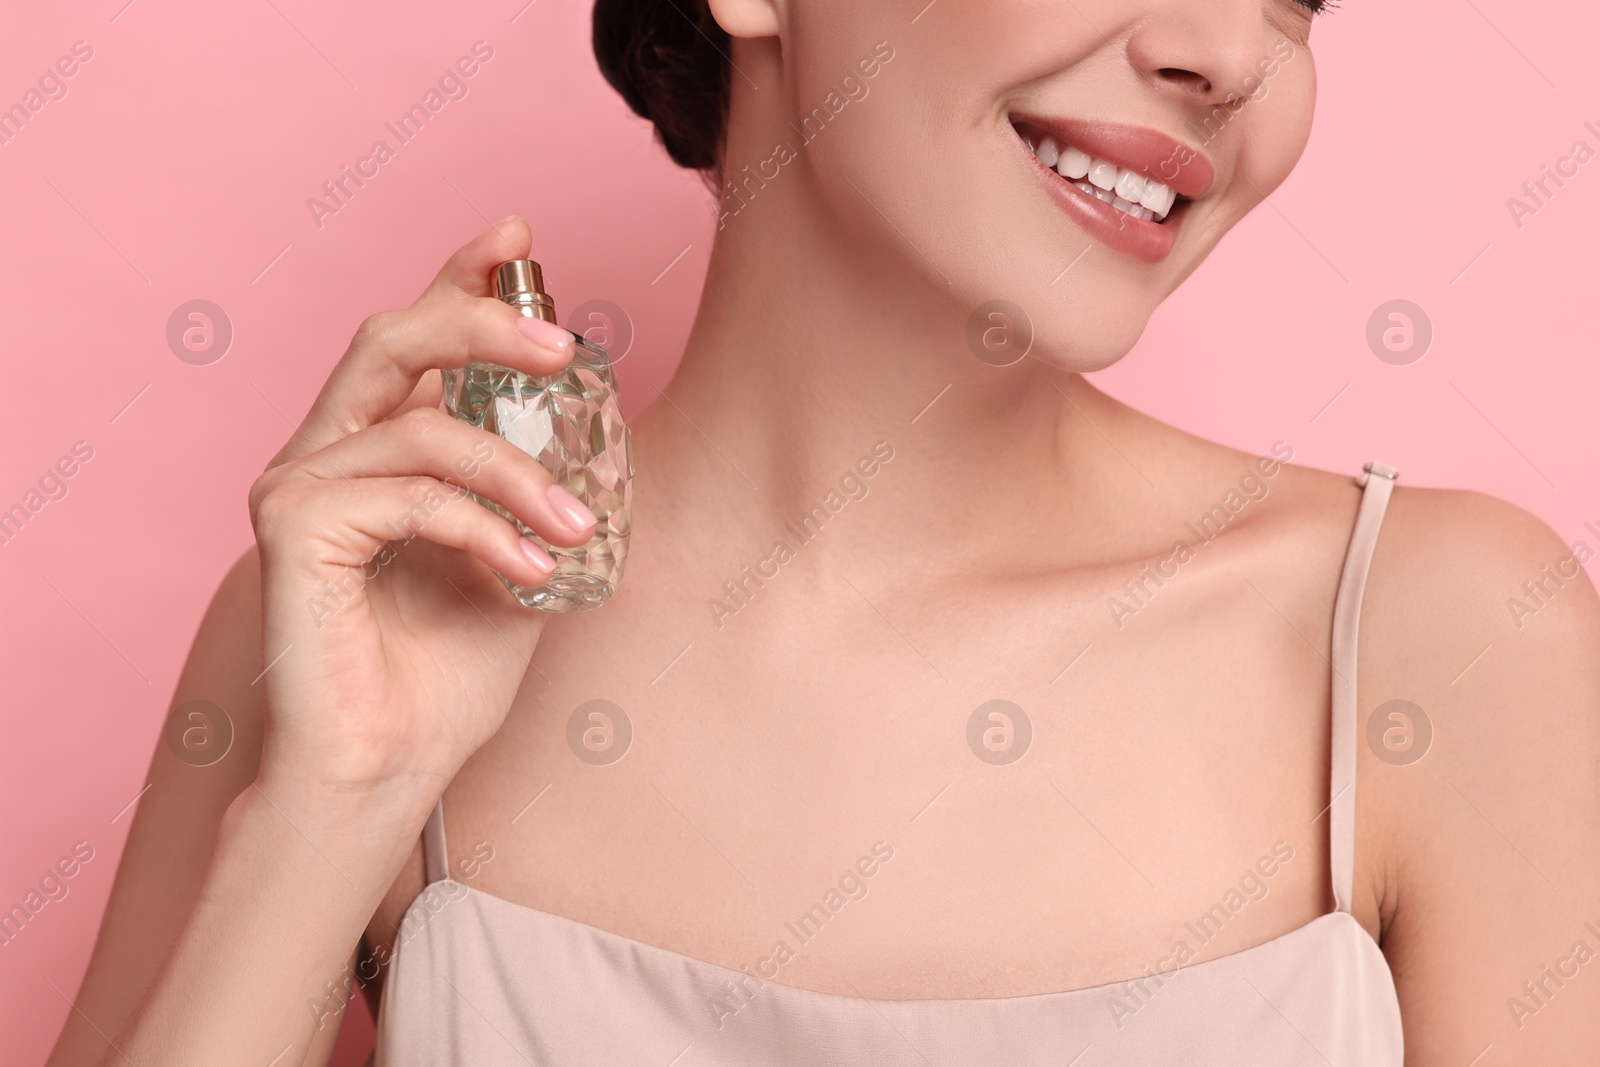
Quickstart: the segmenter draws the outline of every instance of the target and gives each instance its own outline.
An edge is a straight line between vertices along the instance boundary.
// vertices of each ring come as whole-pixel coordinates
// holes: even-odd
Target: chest
[[[1175,587],[1118,621],[1099,587],[994,589],[995,598],[909,596],[863,583],[838,583],[835,592],[771,581],[724,617],[680,594],[559,621],[547,631],[504,728],[463,769],[445,796],[452,877],[493,896],[732,968],[781,966],[783,984],[887,998],[1012,996],[1091,985],[1132,974],[1183,944],[1196,958],[1226,954],[1271,938],[1325,911],[1326,846],[1315,817],[1326,802],[1327,667],[1279,617],[1195,582],[1192,592]]]

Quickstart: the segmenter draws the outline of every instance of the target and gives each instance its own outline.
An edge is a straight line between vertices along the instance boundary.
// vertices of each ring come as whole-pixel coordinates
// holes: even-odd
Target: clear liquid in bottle
[[[521,533],[549,552],[558,565],[547,581],[538,587],[524,586],[495,573],[519,601],[529,607],[555,613],[590,610],[603,604],[616,590],[624,568],[631,529],[631,490],[634,471],[630,435],[621,413],[614,373],[605,349],[578,336],[573,361],[554,375],[534,376],[493,364],[475,361],[463,369],[442,369],[445,407],[456,418],[489,431],[537,458],[555,480],[593,511],[598,522],[587,544],[574,548],[551,545],[498,504],[473,492],[478,502],[513,522]],[[496,274],[496,295],[528,316],[555,322],[554,304],[544,291],[539,265],[531,260],[514,260],[501,265]]]

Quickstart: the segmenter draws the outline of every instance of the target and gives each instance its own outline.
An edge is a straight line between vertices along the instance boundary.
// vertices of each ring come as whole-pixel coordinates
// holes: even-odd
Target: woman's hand
[[[462,763],[500,727],[529,663],[546,615],[518,604],[489,568],[522,585],[540,586],[554,565],[550,557],[506,520],[463,494],[470,489],[502,505],[552,544],[578,547],[590,537],[594,517],[561,490],[548,494],[553,478],[534,458],[492,433],[467,425],[439,410],[439,370],[483,360],[537,375],[551,374],[571,361],[572,334],[526,316],[492,296],[493,271],[501,261],[528,257],[530,233],[515,215],[489,229],[453,255],[421,297],[408,310],[377,313],[364,321],[298,430],[253,486],[248,500],[261,558],[266,735],[259,780],[326,792],[414,785],[430,804]]]
[[[553,373],[570,361],[574,339],[549,323],[535,326],[489,294],[495,265],[529,253],[528,226],[512,217],[457,251],[412,308],[367,318],[296,433],[251,489],[250,504],[258,545],[229,572],[207,612],[176,689],[175,706],[193,698],[219,702],[238,729],[228,758],[200,769],[158,744],[84,984],[51,1064],[327,1064],[337,1032],[324,1018],[330,994],[357,963],[362,932],[415,846],[428,809],[467,756],[498,730],[529,663],[545,617],[518,604],[489,568],[520,583],[541,584],[546,574],[510,522],[452,488],[451,482],[501,504],[554,545],[582,545],[590,532],[568,522],[566,498],[546,496],[552,479],[535,460],[502,439],[440,413],[439,369],[483,359],[535,374]]]

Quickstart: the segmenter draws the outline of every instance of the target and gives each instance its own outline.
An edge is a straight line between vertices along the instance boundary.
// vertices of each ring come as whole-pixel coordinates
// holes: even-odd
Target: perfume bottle
[[[599,607],[615,592],[624,568],[631,525],[631,490],[634,471],[629,430],[622,417],[613,370],[606,350],[578,335],[572,362],[553,375],[535,376],[478,360],[461,369],[442,369],[445,408],[456,418],[494,433],[537,458],[556,481],[586,505],[598,520],[589,542],[576,548],[552,546],[498,504],[474,493],[475,500],[513,522],[521,533],[549,552],[557,566],[545,584],[529,588],[495,573],[522,605],[550,612],[584,611]],[[511,260],[500,265],[495,274],[496,296],[525,315],[556,323],[553,300],[545,292],[540,264],[530,260]]]

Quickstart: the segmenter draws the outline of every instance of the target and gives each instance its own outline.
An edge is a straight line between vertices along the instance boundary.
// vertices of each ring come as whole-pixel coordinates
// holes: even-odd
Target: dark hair
[[[684,167],[714,174],[719,165],[726,134],[730,80],[729,37],[711,15],[708,0],[596,0],[592,20],[592,44],[601,72],[634,112],[651,121],[671,160]]]

